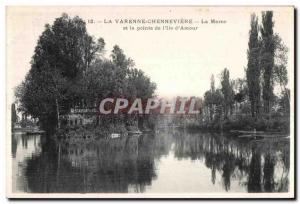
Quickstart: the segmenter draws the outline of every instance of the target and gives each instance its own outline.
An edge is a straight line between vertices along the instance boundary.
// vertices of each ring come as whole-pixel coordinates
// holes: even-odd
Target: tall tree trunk
[[[56,106],[57,118],[57,127],[60,128],[60,123],[59,118],[60,116],[59,112],[59,108],[58,99],[56,99],[55,102],[56,102]]]

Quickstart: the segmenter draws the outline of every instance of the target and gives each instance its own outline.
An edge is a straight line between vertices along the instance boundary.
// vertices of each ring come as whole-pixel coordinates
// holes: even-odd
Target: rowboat
[[[121,136],[121,134],[117,133],[111,133],[109,137],[109,138],[114,139],[122,137]]]

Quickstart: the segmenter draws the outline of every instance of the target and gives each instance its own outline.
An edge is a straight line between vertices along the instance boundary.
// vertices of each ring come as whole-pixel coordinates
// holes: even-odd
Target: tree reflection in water
[[[223,190],[235,192],[231,182],[238,181],[239,186],[249,192],[280,192],[288,191],[289,181],[289,140],[281,139],[271,139],[253,140],[242,138],[234,138],[229,135],[205,133],[191,133],[184,131],[162,131],[157,135],[146,134],[139,137],[130,136],[109,140],[70,142],[62,140],[56,141],[51,140],[41,141],[39,154],[33,154],[22,162],[26,163],[24,174],[29,192],[37,192],[93,193],[100,192],[147,192],[147,188],[152,185],[152,181],[162,179],[157,176],[159,171],[160,159],[174,151],[174,159],[179,161],[183,159],[193,161],[203,161],[204,167],[197,166],[200,175],[201,168],[205,167],[211,171],[211,184],[216,185],[222,185]],[[14,157],[19,149],[26,148],[26,144],[30,142],[33,138],[22,137],[22,145],[14,137],[12,152]]]
[[[177,158],[183,158],[200,159],[205,160],[205,165],[211,169],[211,180],[214,185],[216,177],[216,170],[222,174],[223,186],[226,191],[230,191],[231,180],[237,178],[241,181],[243,177],[247,177],[246,182],[240,185],[247,185],[248,192],[279,192],[288,191],[289,161],[289,140],[283,138],[281,139],[271,139],[253,140],[242,138],[231,139],[230,135],[224,136],[216,134],[204,133],[199,134],[178,134],[175,140],[176,148],[175,154]]]
[[[41,155],[33,158],[29,162],[27,170],[27,175],[31,190],[35,192],[117,192],[128,192],[128,186],[132,186],[132,189],[137,192],[143,192],[145,185],[150,185],[153,178],[155,178],[154,163],[152,150],[153,140],[149,140],[149,137],[123,137],[125,138],[110,140],[100,140],[96,142],[88,142],[82,141],[81,144],[62,141],[47,143],[43,148],[44,150]]]

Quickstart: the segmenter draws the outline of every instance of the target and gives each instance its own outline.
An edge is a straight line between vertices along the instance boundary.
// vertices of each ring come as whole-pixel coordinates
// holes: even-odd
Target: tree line
[[[232,121],[232,119],[241,119],[236,116],[243,116],[255,122],[263,120],[270,120],[276,116],[281,117],[285,116],[289,121],[290,103],[290,91],[287,87],[288,82],[287,69],[288,56],[287,58],[288,49],[278,34],[274,32],[273,11],[266,11],[261,13],[261,24],[259,24],[257,15],[252,13],[251,17],[247,56],[248,62],[245,71],[245,78],[239,78],[234,80],[230,79],[230,71],[226,68],[220,73],[220,88],[215,88],[215,80],[213,74],[211,78],[211,86],[210,90],[206,91],[204,95],[203,106],[203,112],[205,123],[218,123]],[[274,92],[274,87],[280,87],[281,93],[277,95]]]
[[[125,97],[129,99],[140,98],[148,98],[153,96],[156,86],[144,72],[136,67],[133,60],[127,57],[122,49],[117,45],[114,46],[109,57],[105,57],[105,42],[103,38],[96,39],[87,33],[86,24],[80,17],[76,16],[72,18],[65,13],[60,17],[55,19],[53,25],[46,24],[43,32],[39,38],[31,60],[31,69],[27,74],[25,80],[17,87],[15,92],[20,111],[37,119],[48,126],[51,124],[57,124],[61,114],[69,113],[71,108],[76,107],[96,107],[99,102],[104,98],[109,97]]]

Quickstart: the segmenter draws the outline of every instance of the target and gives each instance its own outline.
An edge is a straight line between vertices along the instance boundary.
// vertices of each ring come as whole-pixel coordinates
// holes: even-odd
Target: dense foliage
[[[258,17],[253,13],[251,17],[248,46],[248,62],[245,71],[246,79],[238,79],[234,80],[230,79],[230,74],[227,68],[222,71],[220,81],[221,87],[216,89],[214,84],[215,82],[213,76],[211,82],[211,89],[204,94],[204,103],[201,127],[214,130],[219,129],[254,129],[267,130],[274,129],[284,131],[289,131],[290,101],[290,92],[288,88],[287,64],[288,60],[287,57],[288,49],[284,44],[282,40],[278,34],[274,33],[273,28],[274,24],[272,11],[262,12],[262,26],[258,22]],[[281,93],[278,95],[274,95],[274,87],[280,87]]]
[[[68,113],[72,107],[96,107],[99,100],[105,97],[118,97],[122,96],[131,98],[140,97],[151,97],[154,93],[156,87],[144,73],[135,67],[133,60],[127,58],[122,49],[116,45],[113,49],[109,58],[104,58],[105,46],[104,39],[101,38],[97,40],[88,34],[86,28],[86,23],[77,16],[72,18],[64,14],[56,19],[52,25],[47,24],[44,31],[39,38],[31,62],[31,68],[24,81],[16,90],[16,95],[19,103],[19,108],[22,112],[49,124],[57,124],[58,119],[60,114]]]

